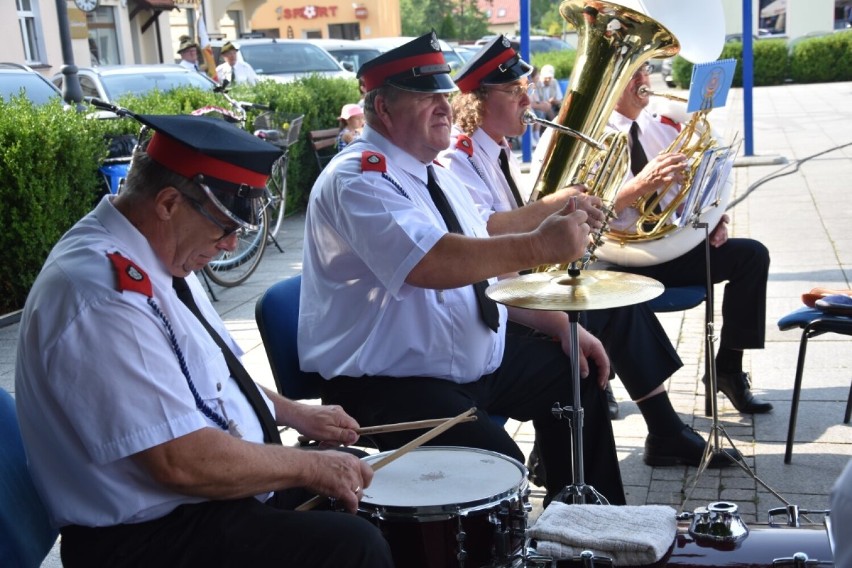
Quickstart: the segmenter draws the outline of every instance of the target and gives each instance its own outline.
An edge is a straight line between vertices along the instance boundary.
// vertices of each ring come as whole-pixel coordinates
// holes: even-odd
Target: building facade
[[[368,0],[339,2],[335,0],[321,0],[316,3],[307,3],[303,0],[270,0],[257,9],[251,20],[251,28],[256,34],[271,37],[295,39],[315,38],[356,40],[399,36],[401,32],[401,20],[398,0]]]

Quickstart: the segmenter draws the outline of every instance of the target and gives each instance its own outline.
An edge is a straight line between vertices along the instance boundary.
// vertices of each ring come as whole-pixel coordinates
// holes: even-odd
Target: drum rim
[[[467,452],[485,454],[507,462],[516,467],[520,474],[519,484],[497,494],[461,503],[415,506],[411,505],[389,505],[377,503],[371,503],[365,495],[359,504],[359,511],[380,519],[389,520],[398,517],[414,522],[430,522],[463,516],[490,509],[495,505],[507,500],[511,502],[522,500],[528,491],[528,471],[525,465],[511,457],[501,453],[483,449],[458,446],[424,446],[412,450],[412,452],[449,451]],[[372,460],[378,459],[393,452],[388,451],[370,455],[362,459],[368,462]]]

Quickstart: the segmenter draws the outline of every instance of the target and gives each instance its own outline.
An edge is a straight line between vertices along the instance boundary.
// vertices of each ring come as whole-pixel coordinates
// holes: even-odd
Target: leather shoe
[[[535,485],[541,487],[545,487],[545,475],[543,466],[538,455],[537,445],[534,444],[527,461],[528,477],[529,481]]]
[[[750,377],[748,373],[744,372],[737,372],[729,373],[717,372],[716,376],[717,380],[717,391],[722,392],[731,402],[738,411],[743,413],[760,414],[769,412],[773,409],[773,405],[768,402],[760,400],[753,395],[750,389]],[[705,374],[703,381],[706,385],[707,379]]]
[[[610,383],[607,383],[606,392],[607,402],[610,420],[615,420],[619,418],[619,408],[617,400],[616,400]]]
[[[698,467],[705,451],[707,442],[690,426],[684,425],[683,429],[678,433],[672,436],[661,436],[649,433],[645,442],[644,462],[650,466],[660,467],[682,465]],[[708,468],[720,468],[729,466],[741,460],[741,455],[734,449],[725,449],[720,453],[715,453],[709,458]]]

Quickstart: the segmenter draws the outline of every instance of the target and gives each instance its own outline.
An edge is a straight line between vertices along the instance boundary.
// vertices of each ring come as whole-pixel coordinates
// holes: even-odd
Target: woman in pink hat
[[[342,109],[339,117],[340,129],[337,139],[337,148],[339,152],[355,139],[360,137],[364,122],[363,109],[357,104],[345,104]]]

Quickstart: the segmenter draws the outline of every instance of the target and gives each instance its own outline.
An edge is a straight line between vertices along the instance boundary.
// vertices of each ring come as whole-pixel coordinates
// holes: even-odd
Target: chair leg
[[[802,334],[800,344],[794,388],[790,412],[790,418],[786,443],[784,463],[790,465],[792,456],[792,447],[794,438],[803,372],[809,334],[807,326]]]
[[[850,386],[850,390],[847,402],[844,419],[844,424],[849,424],[852,413],[852,386]]]

